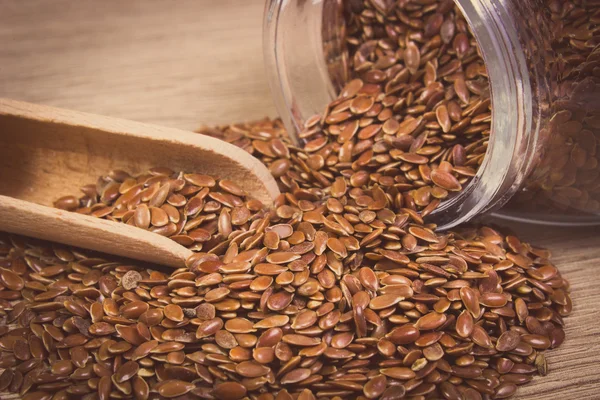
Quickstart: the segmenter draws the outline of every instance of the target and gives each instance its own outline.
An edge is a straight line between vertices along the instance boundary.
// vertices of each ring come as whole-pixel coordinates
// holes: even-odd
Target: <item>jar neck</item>
[[[530,34],[528,30],[541,31],[532,25],[539,23],[529,0],[504,0],[491,2],[486,0],[456,0],[477,41],[488,71],[492,109],[491,129],[487,153],[476,175],[459,195],[443,203],[431,216],[440,229],[447,229],[488,211],[499,208],[507,202],[521,186],[534,165],[535,151],[539,143],[543,109],[548,92],[543,72],[546,48],[540,38]]]

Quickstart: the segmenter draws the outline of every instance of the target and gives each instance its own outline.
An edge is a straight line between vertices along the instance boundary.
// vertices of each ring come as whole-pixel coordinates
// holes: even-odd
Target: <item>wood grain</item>
[[[262,62],[261,47],[262,0],[180,0],[176,2],[155,0],[105,1],[45,0],[2,0],[0,6],[0,92],[3,96],[189,129],[205,124],[222,123],[252,119],[274,114]],[[566,321],[567,341],[558,349],[547,352],[550,372],[547,377],[536,377],[532,383],[519,388],[517,398],[522,400],[581,399],[600,399],[600,375],[597,371],[600,355],[600,241],[600,228],[547,228],[503,223],[531,242],[552,249],[556,263],[571,282],[575,311]]]
[[[276,115],[263,67],[262,44],[262,26],[263,0],[102,0],[1,0],[0,5],[0,95],[4,97],[192,130],[200,123],[213,124]]]

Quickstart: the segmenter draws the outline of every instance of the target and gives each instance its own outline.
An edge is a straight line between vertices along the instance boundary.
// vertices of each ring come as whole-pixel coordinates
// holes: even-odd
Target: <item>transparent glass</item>
[[[600,2],[580,0],[455,0],[477,41],[488,73],[492,106],[491,132],[486,155],[476,174],[463,191],[443,202],[431,216],[441,229],[446,229],[486,212],[496,211],[496,215],[508,219],[556,225],[600,225],[600,167],[596,152],[600,145],[600,52],[597,45],[600,41]],[[264,23],[264,53],[276,105],[286,127],[296,142],[306,120],[324,109],[335,98],[349,77],[345,67],[347,56],[344,45],[345,29],[342,11],[346,0],[267,0]]]

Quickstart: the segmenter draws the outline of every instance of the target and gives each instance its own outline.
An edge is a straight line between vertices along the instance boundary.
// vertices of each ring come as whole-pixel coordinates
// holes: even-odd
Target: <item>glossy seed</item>
[[[216,398],[224,400],[240,400],[246,396],[247,390],[245,386],[237,382],[224,382],[215,386],[213,394]]]
[[[393,343],[398,345],[402,345],[412,343],[417,340],[420,336],[420,331],[416,326],[407,324],[400,327],[394,328],[386,337]]]
[[[235,371],[240,375],[246,378],[254,378],[266,375],[270,370],[269,368],[263,365],[253,361],[245,361],[240,363],[235,367]]]
[[[299,368],[289,372],[282,376],[281,383],[285,385],[297,383],[302,381],[308,378],[311,374],[311,370],[307,368]]]
[[[386,389],[387,385],[387,380],[386,376],[382,375],[377,375],[372,378],[365,384],[363,388],[363,392],[366,398],[371,399],[376,399],[380,397]]]
[[[457,334],[464,338],[466,338],[470,336],[474,326],[474,321],[472,316],[470,312],[464,309],[457,318],[456,323],[456,330]]]
[[[384,368],[380,370],[380,373],[388,377],[395,379],[402,380],[407,380],[415,378],[415,372],[409,368],[401,367],[394,367],[392,368]]]
[[[521,336],[517,331],[509,330],[500,335],[497,341],[495,346],[498,351],[506,352],[514,350],[517,347],[521,340]]]
[[[183,311],[180,306],[172,304],[170,304],[165,307],[163,311],[166,318],[176,322],[180,322],[184,320],[184,315]]]
[[[162,396],[168,398],[172,398],[176,397],[181,396],[189,392],[196,387],[193,383],[191,383],[175,379],[165,381],[161,382],[161,384],[158,389],[158,393]]]
[[[132,380],[132,390],[135,400],[145,400],[149,398],[149,390],[150,392],[149,386],[146,381],[142,377],[138,376],[134,376]]]
[[[12,271],[4,268],[0,268],[0,282],[7,288],[11,290],[18,291],[23,289],[25,283],[23,279],[18,275]]]
[[[423,330],[431,330],[436,329],[445,323],[447,318],[446,314],[442,314],[435,312],[431,312],[420,318],[415,325],[418,329]]]

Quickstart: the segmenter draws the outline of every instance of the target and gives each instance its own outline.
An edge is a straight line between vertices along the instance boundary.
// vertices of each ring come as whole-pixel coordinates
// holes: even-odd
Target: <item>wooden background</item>
[[[262,47],[262,0],[51,0],[0,0],[0,96],[192,130],[201,125],[233,122],[276,115],[263,66]],[[563,346],[547,353],[550,373],[519,389],[517,399],[600,399],[600,375],[598,371],[600,360],[600,228],[553,228],[511,224],[513,231],[537,245],[550,248],[554,254],[554,261],[571,281],[575,312],[567,320],[567,339]]]

